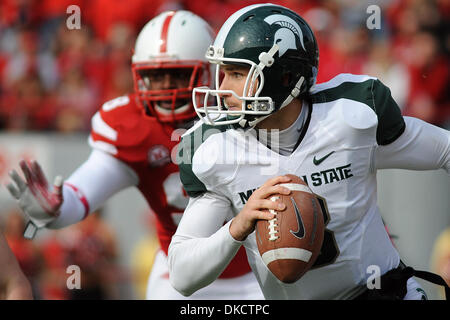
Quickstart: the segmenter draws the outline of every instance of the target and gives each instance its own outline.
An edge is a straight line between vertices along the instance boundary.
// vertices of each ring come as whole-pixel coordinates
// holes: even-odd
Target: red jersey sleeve
[[[148,145],[146,143],[151,135],[151,124],[143,116],[143,111],[136,103],[132,95],[117,98],[106,102],[94,116],[91,121],[92,130],[88,141],[91,147],[108,153],[125,162],[134,162],[145,161],[147,158]]]

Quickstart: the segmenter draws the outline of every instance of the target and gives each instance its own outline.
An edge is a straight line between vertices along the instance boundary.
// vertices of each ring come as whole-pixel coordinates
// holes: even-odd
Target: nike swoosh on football
[[[314,155],[313,162],[315,165],[319,165],[321,163],[327,158],[335,152],[336,151],[333,151],[329,153],[323,157],[319,159],[316,159],[316,155],[315,157]]]
[[[305,230],[301,216],[298,208],[294,199],[292,197],[290,198],[294,207],[294,210],[297,218],[298,230],[294,232],[295,231],[291,230],[289,231],[296,237],[300,239],[302,239],[305,235]]]

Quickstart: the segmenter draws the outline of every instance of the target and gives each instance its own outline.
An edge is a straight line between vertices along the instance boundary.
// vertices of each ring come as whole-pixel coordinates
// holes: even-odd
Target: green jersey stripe
[[[207,191],[205,186],[193,171],[192,165],[194,154],[201,144],[206,141],[209,136],[223,132],[227,129],[227,126],[213,126],[205,124],[201,124],[201,125],[188,131],[183,137],[178,147],[177,158],[177,163],[179,167],[181,181],[185,190],[190,197],[196,197]]]
[[[324,103],[334,101],[340,99],[347,99],[356,101],[364,104],[371,108],[376,113],[378,120],[378,124],[376,137],[378,145],[386,145],[396,140],[403,132],[405,128],[405,123],[399,107],[392,97],[389,88],[387,87],[377,79],[369,77],[367,81],[357,82],[346,81],[341,83],[335,87],[325,89],[321,91],[314,91],[311,97],[313,103]]]

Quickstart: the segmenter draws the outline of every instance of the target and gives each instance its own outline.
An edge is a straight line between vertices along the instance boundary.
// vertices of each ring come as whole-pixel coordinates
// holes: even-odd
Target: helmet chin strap
[[[256,120],[250,121],[248,122],[250,127],[250,128],[254,128],[257,124],[265,119],[271,115],[272,114],[264,116],[254,119]]]
[[[279,110],[280,110],[286,106],[290,103],[291,103],[293,99],[298,97],[301,92],[301,88],[305,79],[302,75],[299,80],[296,84],[294,88],[292,90],[290,94],[281,105]]]
[[[298,97],[301,91],[301,88],[305,79],[304,79],[303,75],[292,90],[290,94],[285,100],[277,111],[281,110],[282,109],[286,106],[291,103],[293,99]],[[241,125],[244,129],[248,121],[249,128],[253,128],[259,123],[265,119],[273,114],[273,113],[268,115],[260,117],[259,117],[251,121],[249,121],[246,119],[242,119],[239,123],[240,127]]]

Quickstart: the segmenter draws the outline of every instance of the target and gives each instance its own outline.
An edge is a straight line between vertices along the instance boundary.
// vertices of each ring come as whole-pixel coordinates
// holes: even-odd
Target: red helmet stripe
[[[176,12],[172,11],[168,13],[163,24],[161,35],[160,53],[164,53],[167,52],[167,41],[168,31],[171,20],[175,13]]]

